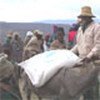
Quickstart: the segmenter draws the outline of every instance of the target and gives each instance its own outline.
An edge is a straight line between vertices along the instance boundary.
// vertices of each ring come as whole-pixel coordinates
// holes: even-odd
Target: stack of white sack
[[[47,51],[43,53],[36,55],[33,57],[27,60],[20,63],[19,64],[25,71],[32,83],[35,87],[40,87],[44,85],[59,69],[63,67],[71,68],[72,67],[77,63],[79,62],[79,57],[74,54],[74,53],[69,50],[50,50],[52,51]]]

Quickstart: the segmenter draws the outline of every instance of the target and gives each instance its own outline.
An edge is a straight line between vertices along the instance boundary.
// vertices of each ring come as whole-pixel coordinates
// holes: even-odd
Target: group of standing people
[[[24,60],[29,58],[39,53],[44,52],[49,50],[64,49],[66,48],[66,44],[64,40],[65,32],[64,34],[64,29],[62,27],[58,27],[56,31],[56,38],[55,39],[51,41],[51,44],[50,41],[51,37],[50,34],[45,34],[45,36],[43,36],[43,32],[39,31],[40,30],[35,30],[33,33],[31,38],[27,44],[25,44],[24,51],[23,52]],[[26,41],[28,37],[26,37],[25,40]]]
[[[0,48],[1,52],[3,52],[8,55],[8,59],[15,62],[19,62],[18,63],[24,60],[28,59],[33,56],[40,53],[50,50],[63,49],[67,48],[65,38],[64,39],[65,35],[64,28],[62,27],[58,27],[56,28],[58,29],[54,30],[54,34],[51,35],[50,33],[44,34],[42,31],[38,30],[29,31],[27,32],[25,37],[23,41],[19,33],[17,32],[11,32],[7,33],[7,35],[4,41],[4,43],[1,43],[1,50]],[[54,36],[55,34],[55,38]]]
[[[23,49],[23,42],[21,38],[19,33],[17,32],[11,32],[7,33],[7,35],[4,41],[4,44],[3,42],[1,49],[2,47],[2,52],[3,52],[8,55],[8,59],[11,60],[18,62],[21,62]]]

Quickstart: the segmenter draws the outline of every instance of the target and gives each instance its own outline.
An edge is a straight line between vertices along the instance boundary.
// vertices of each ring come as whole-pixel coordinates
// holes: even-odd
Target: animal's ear
[[[6,60],[8,56],[9,55],[7,55],[3,53],[1,54],[0,55],[0,62],[4,63]]]
[[[8,55],[4,53],[0,53],[0,58],[5,57],[3,58],[8,58]]]
[[[8,58],[8,55],[6,54],[3,55],[5,56],[3,57]]]

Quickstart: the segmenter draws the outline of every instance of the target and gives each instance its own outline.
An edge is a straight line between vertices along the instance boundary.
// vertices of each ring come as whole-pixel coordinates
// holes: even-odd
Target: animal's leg
[[[58,100],[60,99],[54,98],[42,98],[42,100]]]
[[[21,94],[22,100],[28,100],[27,95],[25,90],[24,92],[24,86],[25,84],[24,80],[20,79],[19,80],[19,89]]]
[[[30,95],[30,100],[40,100],[38,96],[32,91],[32,93]]]
[[[80,100],[80,95],[70,96],[67,91],[66,92],[64,88],[62,88],[60,92],[59,99],[60,100]]]
[[[81,95],[79,100],[84,100],[84,99],[83,95]]]

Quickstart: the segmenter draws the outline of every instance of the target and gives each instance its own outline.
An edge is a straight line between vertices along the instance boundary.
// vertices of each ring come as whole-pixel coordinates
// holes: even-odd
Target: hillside
[[[6,37],[7,32],[12,31],[16,31],[20,33],[23,39],[25,36],[26,32],[30,30],[30,31],[36,29],[38,29],[44,32],[44,34],[48,32],[52,34],[52,30],[53,32],[52,28],[54,24],[40,23],[12,23],[0,22],[0,38],[3,42],[4,40],[5,35]],[[67,24],[57,24],[57,26],[59,26],[63,27],[66,33],[67,33],[70,26]]]

